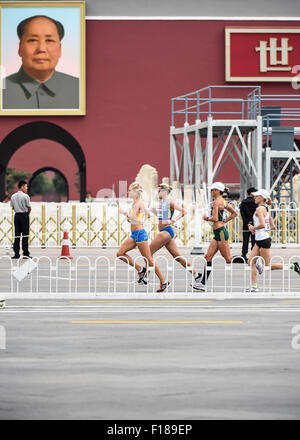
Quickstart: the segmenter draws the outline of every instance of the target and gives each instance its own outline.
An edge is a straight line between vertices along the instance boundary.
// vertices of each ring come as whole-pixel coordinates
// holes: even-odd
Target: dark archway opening
[[[31,198],[34,195],[32,189],[33,191],[34,180],[39,176],[47,171],[51,171],[55,173],[52,183],[54,187],[54,191],[56,192],[58,197],[57,200],[49,200],[45,199],[45,201],[57,201],[59,202],[62,196],[66,196],[67,202],[69,199],[69,187],[68,182],[64,174],[59,170],[55,168],[51,167],[43,167],[34,172],[31,177],[28,183],[28,193]],[[58,175],[60,179],[55,181],[55,175]],[[57,185],[55,185],[55,182],[57,182]]]
[[[8,164],[11,158],[16,151],[25,144],[33,140],[40,139],[50,139],[64,146],[73,156],[78,166],[80,193],[80,201],[84,203],[86,194],[86,163],[83,151],[80,145],[72,135],[63,128],[53,123],[41,121],[31,122],[18,127],[6,136],[1,143],[0,156],[0,201],[5,197],[6,187],[6,172]]]

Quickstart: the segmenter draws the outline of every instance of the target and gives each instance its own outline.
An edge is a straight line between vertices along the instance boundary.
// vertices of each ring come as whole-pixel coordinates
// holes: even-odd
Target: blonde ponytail
[[[143,191],[143,189],[140,183],[135,181],[136,182],[131,183],[130,186],[131,189],[137,191],[139,195],[141,195]]]
[[[174,188],[166,183],[162,183],[158,185],[158,188],[168,191],[170,193],[172,190]]]

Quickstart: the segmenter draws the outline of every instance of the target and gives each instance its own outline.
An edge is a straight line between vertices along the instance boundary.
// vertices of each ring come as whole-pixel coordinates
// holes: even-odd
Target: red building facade
[[[37,116],[3,116],[0,120],[0,136],[2,141],[19,127],[32,122],[47,122],[60,127],[74,138],[83,151],[85,160],[86,180],[85,189],[91,191],[94,197],[99,189],[115,187],[118,195],[118,181],[133,181],[143,164],[149,164],[157,169],[160,178],[168,176],[170,167],[169,160],[169,130],[171,123],[171,98],[211,85],[221,85],[232,84],[225,81],[225,26],[253,26],[300,27],[300,22],[280,21],[180,20],[91,20],[86,21],[86,98],[87,108],[85,116]],[[32,173],[47,166],[58,169],[65,175],[69,183],[69,199],[74,200],[80,197],[75,185],[75,174],[78,169],[76,161],[67,147],[52,139],[45,139],[41,137],[25,143],[13,155],[9,161],[9,166]],[[261,85],[263,94],[285,94],[296,93],[289,82],[243,82],[239,84]],[[239,181],[239,175],[232,176],[232,168],[229,163],[222,171],[221,180]]]

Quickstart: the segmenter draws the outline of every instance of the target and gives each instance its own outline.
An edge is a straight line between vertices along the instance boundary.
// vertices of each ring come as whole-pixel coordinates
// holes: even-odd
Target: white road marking
[[[178,313],[178,308],[184,313],[200,313],[198,312],[207,313],[229,313],[240,312],[249,313],[249,312],[280,313],[285,312],[300,313],[300,308],[295,308],[277,307],[273,308],[261,307],[225,307],[221,306],[217,307],[203,307],[199,306],[187,307],[182,307],[178,306],[172,307],[165,306],[161,307],[157,306],[153,307],[130,307],[122,308],[122,310],[106,306],[105,308],[97,307],[90,308],[84,307],[69,308],[69,307],[52,309],[42,308],[37,308],[35,309],[31,308],[24,310],[21,306],[20,308],[8,307],[0,311],[0,315],[10,313],[78,313],[90,313],[88,314],[97,313]]]

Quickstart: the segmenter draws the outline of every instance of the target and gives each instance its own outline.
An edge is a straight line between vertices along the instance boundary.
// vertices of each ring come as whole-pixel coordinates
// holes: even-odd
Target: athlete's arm
[[[169,205],[171,210],[173,211],[178,210],[176,211],[180,211],[180,213],[177,217],[176,219],[172,219],[171,218],[170,223],[174,224],[176,222],[181,218],[185,216],[187,212],[185,208],[177,203],[171,200]]]
[[[146,218],[150,218],[150,213],[148,209],[144,203],[145,202],[139,201],[138,205],[139,213],[143,213],[145,217]]]
[[[203,219],[209,222],[217,222],[218,220],[218,202],[216,200],[213,202],[212,209],[212,215],[211,217],[207,216],[206,218]]]
[[[139,202],[133,204],[131,209],[130,209],[129,213],[125,213],[127,214],[127,219],[131,224],[135,224],[139,223],[138,218],[139,206]]]
[[[120,214],[125,215],[127,217],[127,221],[130,222],[130,220],[129,213],[124,210],[123,209],[119,207],[119,210]]]
[[[119,207],[119,212],[122,214],[127,216],[128,214],[126,211]]]
[[[226,205],[226,210],[230,212],[230,216],[226,219],[227,220],[223,222],[226,223],[230,221],[236,217],[237,217],[237,213],[233,207],[231,205],[227,204]]]
[[[256,230],[265,228],[266,224],[265,223],[264,216],[265,218],[265,208],[262,206],[261,206],[256,209],[255,213],[259,220],[259,224],[255,226],[249,224],[248,227],[251,232],[253,232]]]
[[[149,210],[149,212],[155,214],[153,215],[157,216],[157,209],[155,207],[151,207]]]
[[[273,219],[271,215],[271,212],[269,216],[269,221],[271,230],[274,230],[275,229],[275,225]]]

